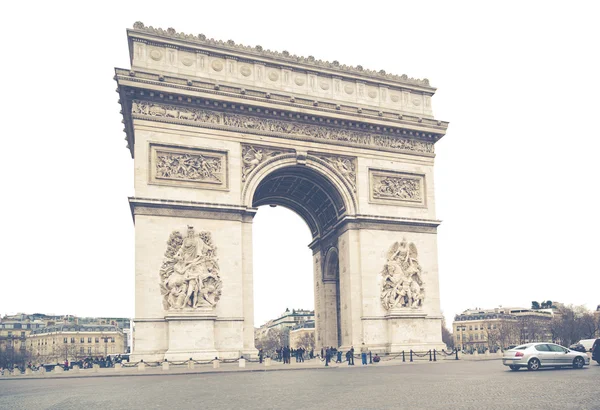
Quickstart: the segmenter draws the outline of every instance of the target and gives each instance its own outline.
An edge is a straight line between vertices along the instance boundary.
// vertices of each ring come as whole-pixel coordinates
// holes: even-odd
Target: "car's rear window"
[[[520,345],[522,346],[518,346],[513,349],[515,350],[524,350],[531,346],[529,345]]]

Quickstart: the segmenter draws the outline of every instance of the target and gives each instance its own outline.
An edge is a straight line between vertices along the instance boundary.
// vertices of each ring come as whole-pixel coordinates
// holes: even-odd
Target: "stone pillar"
[[[80,369],[78,365],[74,365],[71,370],[72,372],[77,373],[81,370]]]
[[[189,369],[193,369],[195,368],[195,364],[191,358],[190,358],[188,362],[187,363],[187,368]]]
[[[258,354],[254,344],[254,308],[253,285],[253,265],[252,230],[252,221],[255,214],[249,212],[242,216],[242,272],[243,294],[243,311],[244,319],[243,342],[243,351],[240,353],[247,357],[252,357]]]
[[[137,367],[138,371],[143,372],[145,371],[145,368],[146,366],[144,362],[140,362]]]
[[[53,373],[63,373],[64,371],[64,369],[60,366],[58,365],[54,367]]]
[[[101,367],[97,364],[93,364],[92,369],[93,372],[98,372],[100,368]]]
[[[213,365],[213,369],[216,369],[220,368],[220,360],[219,360],[216,358],[215,358],[212,363]]]
[[[265,367],[270,367],[272,363],[271,362],[271,358],[266,358],[264,362]]]
[[[240,358],[239,361],[239,367],[241,368],[245,368],[246,366],[246,360],[244,358]]]
[[[163,361],[162,364],[162,370],[165,371],[169,371],[170,365],[168,361]]]
[[[28,376],[33,374],[32,370],[30,368],[26,368],[25,373],[25,375],[29,375]]]
[[[115,371],[116,372],[120,372],[122,370],[123,366],[121,363],[116,363],[114,367]]]

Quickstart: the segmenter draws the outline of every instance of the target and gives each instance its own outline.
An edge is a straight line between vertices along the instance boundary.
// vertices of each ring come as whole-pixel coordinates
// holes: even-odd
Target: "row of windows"
[[[479,325],[481,326],[476,325],[473,329],[473,325],[469,326],[469,331],[471,331],[476,330],[474,331],[480,330],[484,330],[484,325]],[[462,327],[457,326],[456,329],[457,332],[462,331],[467,331],[466,326]],[[487,327],[488,330],[497,328],[496,324],[491,324],[493,325],[488,324]]]
[[[470,340],[472,341],[473,339],[478,340],[481,338],[481,340],[486,340],[485,334],[483,332],[481,335],[477,334],[469,334],[468,336],[468,340]],[[468,335],[464,334],[462,335],[462,339],[463,341],[467,340],[467,336]],[[457,340],[461,340],[461,335],[459,334],[457,334]]]
[[[95,337],[95,343],[99,343],[101,338],[103,340],[102,341],[106,343],[110,340],[111,344],[115,342],[115,338],[113,337],[104,337],[98,338],[100,337]],[[71,337],[70,339],[70,343],[75,343],[76,338],[75,337]],[[83,338],[80,338],[80,343],[85,343],[85,338],[81,337]],[[87,341],[88,343],[92,343],[92,338],[90,337],[89,336]],[[68,343],[68,338],[64,337],[63,340],[64,343]]]

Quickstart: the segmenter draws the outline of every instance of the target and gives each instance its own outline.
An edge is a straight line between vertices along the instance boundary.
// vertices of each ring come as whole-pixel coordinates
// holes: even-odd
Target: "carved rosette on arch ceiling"
[[[221,295],[222,282],[219,276],[219,268],[216,256],[216,247],[212,241],[211,233],[206,231],[196,234],[192,226],[188,226],[187,233],[185,237],[178,231],[172,232],[167,243],[167,249],[165,253],[163,263],[160,269],[160,288],[163,299],[163,306],[165,310],[206,308],[215,306],[219,300]]]
[[[387,311],[396,307],[411,308],[418,308],[422,307],[424,299],[424,283],[421,276],[422,269],[418,261],[418,252],[415,243],[407,243],[405,237],[400,243],[396,242],[390,247],[382,273],[383,278],[381,296],[381,301],[383,306]]]

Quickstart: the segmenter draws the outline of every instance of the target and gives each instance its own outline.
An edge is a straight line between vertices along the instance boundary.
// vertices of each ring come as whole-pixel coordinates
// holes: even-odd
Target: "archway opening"
[[[340,315],[340,288],[337,243],[334,230],[337,223],[347,211],[343,198],[335,187],[327,178],[316,171],[305,166],[291,166],[275,170],[261,180],[254,192],[252,203],[253,207],[261,207],[254,221],[254,250],[255,257],[253,270],[255,279],[255,325],[263,325],[259,332],[264,331],[265,313],[266,309],[263,305],[267,299],[271,305],[273,298],[269,299],[264,287],[276,292],[279,288],[284,295],[294,293],[294,300],[309,300],[300,296],[296,290],[305,292],[304,282],[300,287],[298,281],[308,282],[313,287],[314,327],[314,348],[318,351],[323,347],[331,346],[336,347],[341,346],[342,333]],[[263,261],[273,254],[262,246],[272,247],[276,249],[289,243],[295,248],[299,246],[297,240],[303,235],[294,218],[286,210],[273,211],[280,208],[287,208],[299,216],[309,228],[310,235],[299,249],[293,249],[286,260],[269,265]],[[276,230],[272,230],[269,238],[259,237],[268,226],[268,219],[275,219]],[[291,264],[304,271],[296,273],[297,277],[286,274]],[[267,276],[270,283],[266,283],[261,276]],[[294,345],[294,338],[290,336],[290,346]],[[312,266],[312,269],[304,262],[308,259]],[[289,320],[287,324],[282,326],[294,326]],[[298,317],[294,320],[303,321],[302,317]],[[263,211],[265,205],[272,206]],[[312,250],[306,247],[310,242]],[[313,277],[309,279],[311,269]]]

